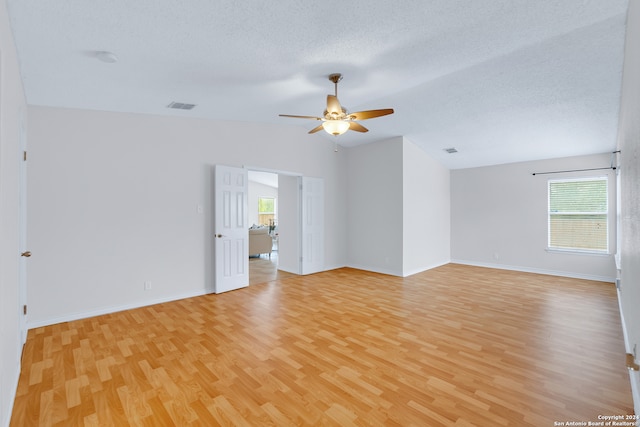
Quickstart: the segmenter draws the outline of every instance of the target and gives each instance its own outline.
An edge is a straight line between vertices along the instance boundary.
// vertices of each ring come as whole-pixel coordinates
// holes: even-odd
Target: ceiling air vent
[[[189,110],[193,109],[196,105],[194,104],[183,103],[177,102],[171,102],[167,107],[172,109]]]
[[[456,153],[458,152],[456,148],[452,147],[451,148],[447,148],[443,150],[450,154]]]

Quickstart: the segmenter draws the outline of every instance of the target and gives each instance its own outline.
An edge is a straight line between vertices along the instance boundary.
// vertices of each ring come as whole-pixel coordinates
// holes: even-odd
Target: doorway
[[[274,280],[278,277],[279,244],[279,190],[278,173],[254,170],[248,170],[248,223],[250,227],[249,234],[249,286]]]
[[[301,263],[302,243],[302,195],[301,190],[304,177],[296,173],[248,167],[249,197],[255,200],[249,202],[249,224],[252,224],[259,219],[258,199],[262,197],[275,199],[275,226],[272,231],[274,241],[271,256],[271,270],[269,277],[275,278],[289,274],[304,274]],[[257,280],[263,280],[251,276],[252,265],[264,264],[268,261],[252,258],[250,262],[249,275],[249,283],[253,284]],[[255,275],[263,275],[264,271]],[[267,224],[255,224],[259,226]]]
[[[299,232],[299,186],[298,181],[302,176],[293,173],[252,168],[248,168],[248,179],[249,185],[248,200],[249,226],[259,228],[266,228],[268,233],[271,237],[271,252],[252,256],[249,260],[249,285],[270,281],[290,275],[299,274],[298,258],[300,233]],[[250,233],[249,240],[253,239]]]
[[[246,254],[246,269],[242,269],[246,285],[255,284],[264,280],[251,274],[252,264],[249,260],[270,260],[267,282],[288,274],[296,275],[313,273],[324,270],[324,187],[322,178],[305,177],[300,174],[245,166],[237,169],[241,173],[243,168],[246,183],[243,221],[244,237],[247,247],[242,251]],[[277,235],[276,240],[270,240],[271,257],[268,256],[269,251],[263,251],[268,255],[252,258],[248,258],[253,249],[247,250],[246,248],[251,245],[249,234],[251,226],[268,226],[259,222],[257,202],[259,196],[270,194],[275,201],[273,210],[276,215],[271,233]],[[269,179],[271,190],[262,187],[257,192],[248,188],[251,181],[257,181],[260,175]],[[216,292],[219,268],[216,267],[212,272],[214,293]],[[212,225],[217,229],[218,210],[213,202],[212,211],[216,212]],[[225,237],[225,233],[213,230],[214,237]],[[219,248],[213,251],[213,257],[218,263]],[[255,209],[249,206],[249,196],[253,199],[250,204],[255,204]],[[215,199],[221,196],[214,190]],[[216,246],[220,239],[216,238]]]

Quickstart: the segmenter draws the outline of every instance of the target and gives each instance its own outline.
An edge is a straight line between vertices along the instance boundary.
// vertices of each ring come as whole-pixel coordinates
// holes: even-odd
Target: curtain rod
[[[618,150],[611,153],[611,166],[607,167],[596,168],[584,169],[569,170],[555,171],[544,172],[532,173],[533,176],[538,175],[540,175],[562,173],[581,172],[586,171],[605,170],[610,169],[615,170],[618,168],[615,166],[613,166],[613,156],[616,154],[621,152],[622,151]]]
[[[611,169],[615,171],[616,167],[603,167],[601,168],[581,169],[573,170],[553,171],[548,172],[544,172],[532,173],[533,176],[537,175],[552,174],[560,173],[579,172],[587,171],[604,170]]]

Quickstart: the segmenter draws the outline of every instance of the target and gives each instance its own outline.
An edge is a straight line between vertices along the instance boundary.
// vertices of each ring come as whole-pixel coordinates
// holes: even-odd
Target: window
[[[258,197],[258,219],[260,225],[267,225],[271,226],[275,224],[276,220],[276,199],[271,197]]]
[[[597,177],[599,178],[548,180],[548,204],[549,208],[548,217],[548,245],[549,249],[607,253],[608,249],[608,182],[607,177]]]

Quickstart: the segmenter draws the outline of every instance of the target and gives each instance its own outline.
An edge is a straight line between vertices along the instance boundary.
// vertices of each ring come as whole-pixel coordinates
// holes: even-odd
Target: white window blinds
[[[554,180],[548,180],[549,210],[548,245],[550,249],[572,250],[607,253],[608,249],[608,188],[607,177],[599,177],[597,178]]]

